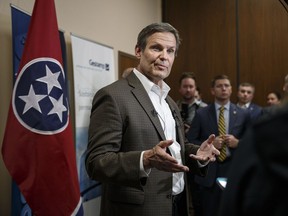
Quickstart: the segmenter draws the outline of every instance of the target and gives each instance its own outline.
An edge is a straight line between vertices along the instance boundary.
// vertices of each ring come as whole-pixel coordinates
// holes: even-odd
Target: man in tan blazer
[[[176,104],[168,95],[170,88],[163,80],[169,75],[180,44],[179,36],[177,30],[168,23],[155,23],[145,27],[139,34],[134,53],[139,60],[139,64],[125,79],[121,79],[99,90],[94,97],[92,106],[89,130],[89,140],[86,161],[86,167],[90,177],[102,183],[101,216],[114,216],[118,215],[133,216],[188,216],[187,206],[189,201],[185,186],[186,172],[190,171],[200,175],[205,175],[208,163],[215,160],[215,155],[219,155],[219,151],[211,144],[215,136],[211,135],[200,147],[185,142],[184,128],[180,113]]]

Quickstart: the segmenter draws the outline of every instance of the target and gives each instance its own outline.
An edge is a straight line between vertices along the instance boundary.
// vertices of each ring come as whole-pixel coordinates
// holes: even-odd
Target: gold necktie
[[[218,123],[218,128],[219,134],[220,136],[224,136],[226,134],[226,130],[224,114],[224,108],[225,110],[224,106],[221,106],[220,109]],[[222,148],[220,150],[220,155],[218,157],[218,161],[222,162],[223,161],[226,159],[226,145],[227,144],[223,143]]]

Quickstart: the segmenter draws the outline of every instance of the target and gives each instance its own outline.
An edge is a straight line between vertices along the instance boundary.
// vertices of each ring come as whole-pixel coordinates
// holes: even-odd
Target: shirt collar
[[[230,106],[230,101],[224,105],[225,110],[229,110]],[[215,106],[216,110],[219,110],[222,105],[219,104],[215,102]]]
[[[240,105],[238,102],[237,106],[241,108],[247,108],[248,109],[251,103],[252,102],[249,102],[243,105]]]
[[[245,104],[245,107],[248,108],[249,108],[249,107],[251,103],[252,102],[249,102]]]
[[[149,94],[150,91],[152,91],[158,95],[159,97],[163,96],[162,97],[166,98],[170,90],[170,88],[163,80],[162,83],[162,89],[160,89],[160,87],[151,81],[144,75],[136,69],[135,70],[135,67],[133,71],[144,87],[147,93]]]

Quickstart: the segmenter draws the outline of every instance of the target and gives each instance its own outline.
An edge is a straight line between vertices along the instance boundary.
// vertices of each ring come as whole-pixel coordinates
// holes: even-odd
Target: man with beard
[[[195,115],[195,113],[198,108],[202,108],[207,106],[207,104],[201,101],[195,99],[195,94],[197,86],[196,85],[196,79],[193,73],[186,72],[185,74],[184,72],[180,78],[179,83],[180,85],[179,92],[182,98],[177,101],[178,108],[179,107],[184,124],[185,128],[185,132],[187,133],[190,127],[190,125]]]

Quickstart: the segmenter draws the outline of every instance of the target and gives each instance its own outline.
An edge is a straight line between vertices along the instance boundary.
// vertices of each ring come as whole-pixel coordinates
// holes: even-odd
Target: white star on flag
[[[63,114],[63,112],[67,111],[67,109],[63,104],[63,93],[60,98],[58,99],[60,100],[56,100],[55,98],[49,96],[50,99],[53,105],[53,107],[48,114],[48,115],[57,114],[61,122],[62,122]]]
[[[28,95],[19,96],[19,98],[25,102],[25,106],[22,114],[25,114],[29,109],[33,108],[37,110],[41,113],[42,113],[41,109],[39,105],[39,101],[40,101],[45,97],[48,95],[36,95],[34,89],[32,85],[30,85],[30,87]]]
[[[60,76],[61,71],[53,73],[51,71],[47,65],[45,66],[46,68],[46,76],[40,77],[42,78],[37,79],[37,81],[43,82],[47,84],[48,93],[48,95],[54,86],[60,89],[62,89],[62,88],[58,80],[59,74]]]

